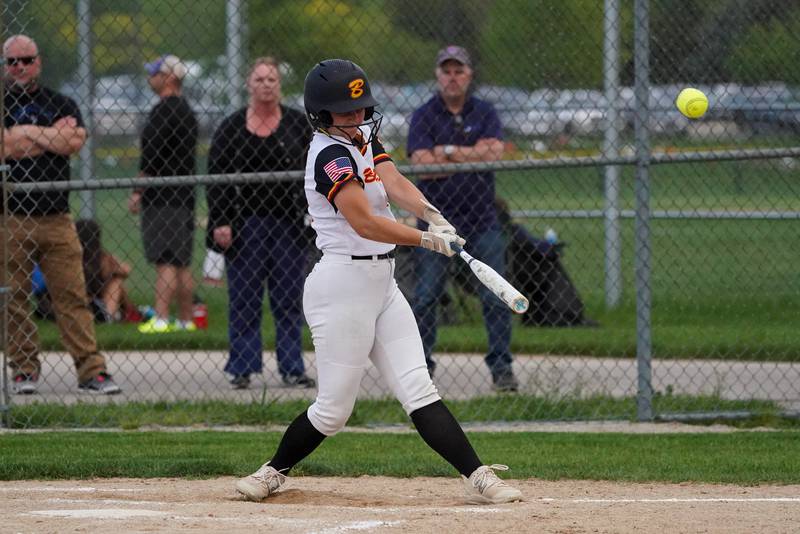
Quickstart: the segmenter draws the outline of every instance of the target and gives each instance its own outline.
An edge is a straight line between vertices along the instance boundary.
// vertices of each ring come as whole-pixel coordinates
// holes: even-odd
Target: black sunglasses
[[[26,65],[30,65],[34,63],[38,56],[24,56],[20,57],[9,57],[5,58],[6,65],[11,66],[15,66],[21,63],[21,64]]]

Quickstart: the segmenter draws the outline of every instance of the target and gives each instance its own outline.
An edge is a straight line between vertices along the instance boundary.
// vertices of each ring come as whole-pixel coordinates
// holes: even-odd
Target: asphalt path
[[[107,353],[109,370],[123,390],[123,394],[107,397],[78,392],[72,359],[66,353],[54,352],[42,354],[43,367],[38,394],[26,396],[11,395],[11,403],[53,402],[71,404],[81,401],[104,402],[171,400],[199,400],[220,399],[242,402],[260,402],[298,398],[314,399],[316,390],[291,388],[283,385],[277,372],[275,352],[264,352],[265,373],[255,376],[248,390],[233,390],[222,370],[227,357],[224,351],[120,351]],[[657,359],[652,362],[652,386],[657,393],[718,395],[724,399],[756,399],[777,401],[787,410],[800,410],[800,364],[777,362],[746,362],[723,360],[671,360]],[[602,395],[618,398],[635,396],[637,391],[637,368],[635,359],[529,355],[517,355],[513,364],[519,380],[521,393],[551,398]],[[438,364],[435,382],[444,399],[466,399],[494,394],[489,371],[480,354],[436,354]],[[374,367],[370,367],[362,380],[360,398],[388,398],[391,393]],[[316,377],[313,353],[306,353],[306,365],[310,376]]]

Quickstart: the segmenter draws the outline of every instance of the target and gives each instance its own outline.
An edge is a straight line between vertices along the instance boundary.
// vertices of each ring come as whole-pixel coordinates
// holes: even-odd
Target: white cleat
[[[480,466],[467,478],[462,475],[467,493],[466,502],[470,504],[497,504],[523,500],[523,496],[521,491],[508,485],[494,473],[494,470],[507,471],[509,466],[498,464]]]
[[[237,481],[235,489],[249,500],[254,501],[260,501],[276,492],[286,481],[287,477],[272,467],[270,467],[268,462],[263,465],[254,473]]]

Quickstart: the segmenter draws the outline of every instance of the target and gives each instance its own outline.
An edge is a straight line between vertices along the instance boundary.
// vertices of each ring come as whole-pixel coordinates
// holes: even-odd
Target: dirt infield
[[[459,479],[431,478],[398,479],[381,477],[337,478],[299,477],[290,479],[284,491],[261,503],[243,502],[233,490],[234,478],[203,480],[161,479],[102,479],[79,481],[25,481],[5,482],[0,486],[1,532],[22,533],[106,532],[111,530],[128,533],[153,532],[231,533],[278,532],[284,533],[411,532],[418,533],[463,532],[547,532],[570,533],[623,532],[796,532],[800,521],[800,486],[770,486],[748,487],[689,484],[629,484],[576,481],[514,481],[526,494],[526,502],[492,506],[462,505]]]

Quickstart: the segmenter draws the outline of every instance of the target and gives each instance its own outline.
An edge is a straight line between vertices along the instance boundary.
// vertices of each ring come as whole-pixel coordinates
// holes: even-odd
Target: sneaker
[[[114,382],[111,376],[107,372],[102,372],[93,378],[79,384],[79,389],[87,392],[98,393],[109,395],[117,394],[121,392],[121,388]]]
[[[142,320],[146,321],[150,319],[155,316],[155,311],[153,307],[148,305],[141,305],[137,307],[137,311],[139,312],[142,317]]]
[[[172,323],[171,327],[171,331],[176,331],[193,332],[197,331],[197,327],[193,320],[186,321],[177,320]]]
[[[505,471],[509,469],[508,466],[497,464],[481,466],[472,473],[469,478],[462,476],[466,489],[466,502],[470,504],[497,504],[524,500],[521,491],[508,485],[494,473],[494,470],[500,470]]]
[[[289,375],[283,376],[283,382],[286,386],[290,387],[303,388],[312,388],[316,387],[316,381],[305,374],[299,375]]]
[[[239,390],[248,388],[250,383],[250,374],[241,374],[239,375],[234,375],[230,381],[233,386],[233,389]]]
[[[268,462],[263,465],[254,473],[237,481],[235,489],[249,500],[254,501],[260,501],[277,491],[286,481],[287,477],[272,467],[270,467]]]
[[[138,325],[138,331],[144,334],[167,333],[172,331],[172,327],[168,321],[154,316],[147,321]]]
[[[35,394],[37,391],[37,387],[38,375],[34,374],[20,373],[13,377],[12,385],[13,393],[21,395],[26,395]]]
[[[495,375],[493,373],[493,389],[498,392],[517,392],[519,388],[519,384],[515,376],[512,371],[508,371]]]

